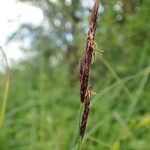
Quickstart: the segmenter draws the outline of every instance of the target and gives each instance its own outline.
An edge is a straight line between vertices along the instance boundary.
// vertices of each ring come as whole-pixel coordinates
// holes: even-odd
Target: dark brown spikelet
[[[79,71],[80,75],[80,85],[81,83],[80,91],[80,95],[81,101],[84,105],[84,110],[82,116],[82,118],[80,126],[80,134],[81,138],[83,138],[85,131],[87,123],[88,115],[89,114],[90,100],[89,82],[89,74],[92,61],[92,59],[94,48],[95,35],[97,26],[98,11],[99,7],[99,0],[95,0],[94,6],[93,7],[91,16],[89,25],[89,29],[87,39],[86,46],[83,58],[82,59],[80,62],[80,67]]]

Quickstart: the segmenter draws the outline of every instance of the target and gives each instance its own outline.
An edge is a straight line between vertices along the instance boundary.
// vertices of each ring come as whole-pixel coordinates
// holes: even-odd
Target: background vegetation
[[[79,60],[82,56],[85,45],[87,28],[91,5],[90,1],[78,0],[44,0],[40,1],[36,0],[19,0],[31,4],[42,9],[44,16],[43,22],[40,26],[36,27],[29,24],[24,24],[7,40],[12,43],[15,39],[23,42],[26,38],[30,38],[30,46],[21,46],[27,57],[19,62],[10,70],[10,85],[7,109],[3,126],[0,129],[0,150],[48,150],[52,149],[59,150],[76,149],[78,140],[80,107],[79,88],[79,80],[76,66]],[[98,58],[96,62],[92,67],[91,78],[91,89],[99,95],[92,98],[92,102],[88,126],[85,137],[83,140],[82,149],[89,150],[101,149],[102,150],[150,150],[150,90],[149,77],[150,69],[149,65],[150,55],[149,49],[150,45],[150,25],[149,18],[150,10],[149,6],[150,0],[106,0],[101,2],[100,16],[97,31],[97,43],[104,52],[98,54]],[[5,75],[0,73],[0,97],[2,101],[4,91],[4,87],[3,83]]]

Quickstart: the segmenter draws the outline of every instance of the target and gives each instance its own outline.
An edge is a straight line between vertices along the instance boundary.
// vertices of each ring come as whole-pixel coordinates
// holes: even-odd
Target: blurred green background
[[[77,149],[79,135],[80,101],[79,93],[80,86],[77,68],[78,61],[82,56],[86,41],[86,36],[88,28],[88,23],[92,5],[92,1],[80,0],[19,0],[25,3],[38,7],[43,11],[44,17],[43,23],[37,27],[30,24],[23,24],[9,37],[8,41],[11,42],[18,40],[22,42],[25,39],[30,39],[30,43],[28,47],[22,45],[22,50],[28,57],[16,62],[10,71],[10,86],[6,112],[4,118],[4,124],[0,128],[0,150],[68,150]],[[97,29],[96,41],[100,49],[105,52],[97,54],[97,61],[92,66],[91,70],[90,85],[91,89],[99,95],[93,97],[91,101],[91,107],[87,130],[82,145],[82,150],[150,150],[150,86],[149,81],[150,65],[150,23],[149,19],[150,11],[150,0],[101,0],[100,13]],[[2,101],[4,93],[4,79],[7,74],[0,73],[0,106],[2,106]]]

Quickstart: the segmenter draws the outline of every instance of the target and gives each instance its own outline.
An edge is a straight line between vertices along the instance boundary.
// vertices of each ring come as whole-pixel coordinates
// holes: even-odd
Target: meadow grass
[[[51,82],[46,83],[49,88],[45,89],[33,89],[30,85],[31,80],[27,80],[27,75],[21,72],[16,72],[11,81],[10,86],[10,93],[11,101],[9,100],[6,114],[4,113],[5,118],[0,131],[0,150],[15,149],[24,150],[29,149],[33,150],[38,149],[42,150],[49,149],[54,149],[58,150],[63,149],[78,149],[79,129],[78,130],[79,123],[79,115],[81,110],[80,107],[78,86],[71,90],[69,88],[67,80],[60,80],[59,84],[55,84],[55,89]],[[109,150],[128,150],[132,149],[139,150],[145,150],[149,149],[150,131],[149,127],[150,123],[149,105],[150,103],[148,98],[149,96],[148,77],[150,72],[148,67],[133,75],[122,78],[118,76],[114,69],[107,64],[105,66],[110,74],[116,80],[113,82],[108,82],[108,77],[106,77],[104,84],[97,87],[96,91],[100,91],[92,100],[91,109],[87,131],[83,140],[80,144],[80,149],[92,150],[96,149]],[[133,90],[129,90],[132,96],[132,100],[124,88],[129,88]],[[135,87],[135,82],[137,86]]]

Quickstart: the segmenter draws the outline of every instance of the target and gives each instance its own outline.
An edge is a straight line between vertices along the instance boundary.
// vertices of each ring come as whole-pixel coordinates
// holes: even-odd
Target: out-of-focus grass
[[[10,93],[11,101],[9,101],[3,129],[0,136],[0,149],[4,150],[7,149],[19,149],[24,150],[29,149],[33,150],[38,149],[42,150],[47,149],[54,149],[58,150],[63,149],[77,149],[79,119],[80,113],[79,88],[77,85],[72,89],[69,88],[69,84],[63,73],[61,75],[59,79],[53,78],[54,82],[43,81],[46,87],[45,89],[32,87],[32,74],[28,77],[25,72],[16,72],[18,71],[12,73],[16,75],[12,77],[10,88]],[[106,149],[117,150],[128,150],[132,149],[139,150],[145,150],[149,149],[150,132],[149,125],[149,108],[150,100],[149,102],[148,79],[149,73],[148,68],[143,69],[143,70],[132,75],[117,79],[112,83],[107,82],[99,87],[99,86],[95,89],[98,95],[93,98],[90,113],[87,131],[81,145],[81,149],[92,150],[97,149],[108,150]],[[132,95],[132,99],[130,99],[124,90],[123,83],[127,88],[131,83],[137,83],[136,87],[134,86],[130,91]],[[100,85],[98,81],[96,85]],[[103,80],[108,80],[107,77]],[[60,74],[59,70],[57,74]],[[137,80],[138,77],[141,80]],[[112,78],[114,78],[112,73]]]

